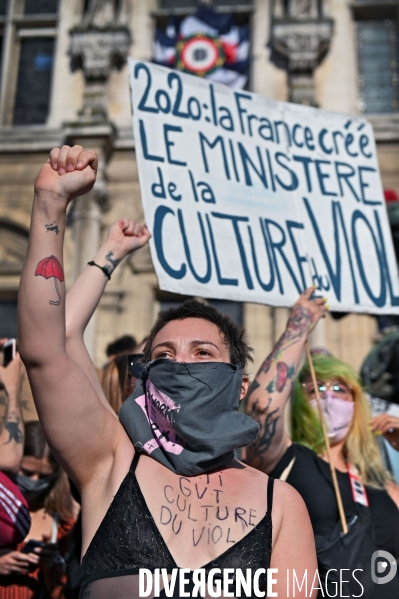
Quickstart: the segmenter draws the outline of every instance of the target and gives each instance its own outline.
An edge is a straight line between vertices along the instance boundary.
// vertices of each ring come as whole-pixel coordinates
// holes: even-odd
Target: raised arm
[[[89,191],[94,184],[97,166],[97,157],[93,151],[83,151],[82,146],[64,147],[51,151],[50,158],[43,167],[36,178],[28,250],[21,278],[18,307],[19,323],[19,348],[26,367],[39,417],[48,442],[61,464],[80,487],[89,483],[95,473],[101,471],[104,481],[111,474],[116,448],[120,443],[127,443],[127,436],[119,422],[105,407],[82,368],[66,352],[65,325],[65,294],[63,268],[63,246],[67,205],[73,199]]]
[[[246,413],[255,419],[260,425],[260,430],[256,440],[246,449],[246,460],[248,464],[267,473],[271,472],[283,455],[291,442],[285,429],[284,416],[284,411],[291,393],[292,383],[296,375],[304,346],[310,332],[327,310],[324,298],[311,298],[314,291],[313,287],[305,290],[293,307],[288,320],[286,330],[274,347],[271,353],[262,364],[249,390],[246,408]]]
[[[23,456],[24,438],[24,427],[20,399],[20,395],[22,380],[22,363],[19,355],[17,351],[14,359],[6,367],[0,366],[0,382],[5,390],[6,398],[6,407],[3,425],[0,431],[0,470],[10,473],[17,473]]]
[[[146,227],[128,219],[122,219],[113,223],[110,228],[105,242],[93,258],[96,265],[100,266],[103,270],[94,265],[86,267],[68,292],[66,298],[66,348],[69,355],[85,372],[98,396],[107,409],[112,411],[103,391],[94,365],[87,351],[83,337],[85,329],[99,302],[108,281],[117,266],[126,256],[144,245],[151,236]]]

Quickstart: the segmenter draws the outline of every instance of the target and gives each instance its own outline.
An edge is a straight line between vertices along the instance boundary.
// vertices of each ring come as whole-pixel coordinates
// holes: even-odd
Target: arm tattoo
[[[270,447],[276,433],[277,423],[280,418],[278,414],[280,408],[277,408],[268,412],[272,401],[272,397],[269,397],[267,406],[263,409],[260,408],[258,399],[254,402],[248,414],[251,417],[261,426],[256,440],[247,448],[247,458],[253,467],[262,469],[264,462],[264,455]]]
[[[46,224],[45,227],[47,232],[51,232],[52,231],[56,233],[57,236],[59,233],[59,228],[55,221],[54,221],[50,224]]]
[[[311,310],[300,305],[296,305],[291,313],[288,321],[286,330],[274,347],[271,353],[260,367],[259,372],[267,373],[269,371],[272,364],[279,356],[282,350],[287,348],[297,342],[309,328],[314,321],[314,316]]]
[[[276,377],[267,385],[266,390],[270,393],[277,391],[279,394],[283,391],[288,381],[293,379],[295,372],[295,367],[293,363],[289,366],[284,362],[278,361],[276,366],[277,372]]]
[[[60,261],[54,256],[52,255],[46,258],[45,258],[39,262],[36,268],[35,276],[42,276],[46,279],[53,278],[56,291],[57,292],[58,300],[50,300],[49,303],[51,305],[59,306],[61,302],[61,296],[58,285],[58,281],[63,282],[64,280],[64,275],[62,267]]]
[[[110,277],[112,273],[115,269],[119,262],[119,260],[118,259],[114,259],[113,256],[114,255],[112,251],[110,251],[106,254],[105,259],[110,262],[109,266],[108,264],[103,267],[103,270],[107,272]]]
[[[7,417],[4,427],[9,434],[9,439],[3,444],[7,444],[14,440],[17,444],[21,444],[24,440],[24,436],[22,432],[19,427],[20,418],[16,412],[11,412]]]

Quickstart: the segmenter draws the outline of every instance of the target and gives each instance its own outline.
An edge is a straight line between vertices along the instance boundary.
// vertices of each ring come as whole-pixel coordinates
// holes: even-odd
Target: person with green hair
[[[300,362],[308,335],[327,311],[325,299],[315,297],[313,288],[309,288],[299,298],[292,309],[284,333],[259,369],[247,395],[246,412],[260,424],[260,431],[256,440],[246,450],[246,462],[274,478],[283,478],[299,492],[307,506],[315,535],[320,571],[322,567],[319,549],[322,539],[329,539],[340,525],[340,517],[331,475],[314,386],[308,361],[299,369]],[[399,489],[384,466],[375,437],[376,432],[381,432],[395,448],[394,439],[399,436],[399,423],[396,430],[386,430],[376,431],[379,421],[371,419],[371,412],[358,375],[353,368],[325,351],[317,351],[312,356],[323,416],[327,431],[332,461],[335,468],[346,519],[350,526],[363,509],[370,521],[370,529],[377,549],[389,552],[393,557],[394,567],[399,557]],[[399,598],[399,579],[396,575],[383,589],[384,599]],[[376,599],[381,597],[381,590],[376,583],[368,597]],[[289,435],[285,413],[291,397]]]

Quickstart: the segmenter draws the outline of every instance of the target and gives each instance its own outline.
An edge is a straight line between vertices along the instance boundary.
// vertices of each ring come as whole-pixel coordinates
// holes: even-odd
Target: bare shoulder
[[[306,507],[302,498],[298,492],[289,484],[278,479],[274,479],[274,484],[273,497],[274,495],[273,506],[275,499],[279,505],[289,507],[300,505],[306,510]],[[263,472],[250,466],[247,464],[242,462],[236,461],[240,468],[245,474],[247,476],[253,479],[255,484],[267,482],[270,477]]]
[[[277,517],[273,519],[274,526],[276,523],[275,532],[275,540],[280,534],[283,538],[288,530],[290,535],[295,534],[302,535],[313,538],[312,526],[307,508],[303,499],[296,489],[289,484],[283,481],[275,480],[274,489],[273,514]]]
[[[274,479],[273,488],[273,497],[272,514],[274,531],[279,531],[282,526],[288,524],[291,526],[295,525],[300,527],[301,520],[309,520],[308,512],[305,504],[299,493],[289,484],[278,479]],[[243,473],[252,488],[259,492],[259,489],[267,487],[270,476],[245,464],[238,462],[243,469]]]
[[[274,489],[274,495],[276,502],[276,506],[283,511],[284,518],[296,517],[300,512],[304,512],[308,517],[308,512],[303,499],[296,489],[288,483],[275,478]]]

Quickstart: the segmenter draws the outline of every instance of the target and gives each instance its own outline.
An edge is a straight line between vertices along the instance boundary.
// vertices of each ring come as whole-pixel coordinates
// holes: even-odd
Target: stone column
[[[92,191],[73,203],[73,211],[70,218],[72,222],[75,245],[73,276],[75,280],[95,254],[100,245],[102,214],[107,208],[109,200],[107,186],[107,164],[112,153],[116,131],[108,117],[108,80],[112,69],[121,67],[126,60],[130,41],[130,34],[127,26],[119,24],[120,10],[117,3],[107,0],[91,0],[82,23],[71,31],[71,46],[70,51],[73,68],[81,68],[84,74],[85,86],[82,106],[78,113],[76,121],[65,124],[67,142],[71,145],[77,144],[94,149],[100,157],[96,183]],[[86,329],[85,340],[90,356],[94,356],[96,325],[94,316]]]
[[[334,24],[332,20],[324,16],[324,0],[273,0],[272,11],[271,36],[270,45],[272,49],[271,59],[277,66],[286,70],[289,92],[289,102],[313,106],[317,106],[314,81],[314,72],[328,53],[332,37]],[[309,344],[311,348],[325,346],[325,320],[319,322],[315,330],[309,337]]]
[[[75,281],[98,250],[101,238],[102,215],[109,207],[109,197],[106,178],[106,166],[112,151],[115,133],[112,125],[108,123],[94,127],[75,127],[69,126],[66,130],[67,143],[71,145],[77,144],[95,150],[99,159],[99,164],[96,182],[92,190],[84,196],[74,201],[69,219],[73,228],[74,249],[73,268],[73,281]],[[95,314],[85,331],[85,343],[91,356],[94,356],[95,332]]]

